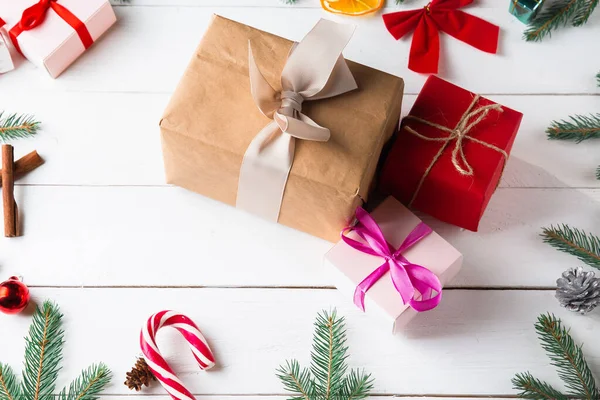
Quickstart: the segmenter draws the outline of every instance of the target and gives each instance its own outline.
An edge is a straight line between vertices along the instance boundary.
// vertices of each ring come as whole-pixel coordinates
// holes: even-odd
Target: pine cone
[[[557,286],[556,297],[561,305],[571,311],[584,314],[593,310],[596,306],[600,305],[600,278],[596,278],[594,272],[584,272],[582,266],[565,271],[557,281]]]
[[[157,380],[156,379],[146,362],[144,358],[138,358],[136,363],[131,372],[126,373],[126,381],[123,383],[131,390],[140,391],[142,388],[142,386],[149,386],[151,381]]]

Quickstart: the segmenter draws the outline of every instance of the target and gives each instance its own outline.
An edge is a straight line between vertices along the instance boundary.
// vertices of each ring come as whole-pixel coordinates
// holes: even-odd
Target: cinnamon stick
[[[16,179],[32,171],[43,164],[44,161],[35,150],[30,153],[24,156],[18,160],[14,163],[14,168],[13,172],[15,179]],[[0,188],[2,185],[2,181],[0,178]],[[2,172],[0,168],[0,176]]]
[[[2,174],[1,174],[3,185],[2,191],[3,197],[4,223],[5,237],[13,237],[17,236],[17,212],[16,203],[14,197],[14,160],[13,147],[10,145],[3,145],[2,148]]]

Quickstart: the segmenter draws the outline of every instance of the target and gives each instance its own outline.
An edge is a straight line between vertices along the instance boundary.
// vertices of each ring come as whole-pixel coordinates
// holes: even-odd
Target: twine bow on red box
[[[409,69],[422,73],[438,73],[440,46],[439,31],[443,31],[459,40],[464,42],[480,50],[494,54],[498,51],[499,27],[479,18],[457,9],[471,4],[474,0],[434,0],[422,9],[396,12],[383,15],[383,19],[386,27],[393,37],[398,40],[413,30],[414,34],[411,46],[409,61]]]
[[[422,222],[413,229],[398,248],[394,249],[386,240],[384,235],[379,226],[371,216],[363,209],[359,207],[356,211],[357,225],[344,230],[341,235],[343,241],[353,248],[367,254],[383,258],[384,263],[367,276],[356,288],[354,296],[354,305],[365,311],[364,300],[367,291],[389,271],[392,283],[402,299],[403,303],[420,312],[428,311],[438,306],[442,297],[442,285],[438,277],[430,270],[422,266],[412,263],[401,254],[433,232],[431,228]],[[353,231],[361,238],[363,242],[352,239],[346,236],[347,231]]]
[[[43,23],[50,9],[51,9],[75,30],[85,48],[88,49],[93,43],[93,39],[84,22],[79,19],[70,11],[65,7],[58,3],[58,0],[40,0],[39,2],[28,8],[24,11],[20,20],[8,33],[16,49],[22,54],[18,41],[19,35],[25,31],[33,30]],[[4,21],[0,20],[0,27],[4,26]]]

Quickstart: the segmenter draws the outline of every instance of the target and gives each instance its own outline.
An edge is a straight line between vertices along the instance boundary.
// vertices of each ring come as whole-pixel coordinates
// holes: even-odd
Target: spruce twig
[[[545,38],[551,36],[553,31],[570,24],[575,27],[581,26],[585,24],[597,6],[600,0],[557,0],[544,8],[540,12],[529,25],[524,34],[525,41],[541,41]]]
[[[49,302],[45,302],[40,311],[39,307],[35,313],[29,331],[29,335],[26,339],[25,364],[23,375],[23,390],[25,398],[33,400],[44,400],[52,396],[58,374],[60,362],[62,358],[63,332],[60,327],[61,325],[62,315],[56,306]]]
[[[572,25],[576,27],[582,26],[586,23],[593,12],[600,2],[600,0],[581,0],[581,3],[574,16]]]
[[[547,243],[559,250],[573,255],[583,262],[592,267],[600,269],[600,238],[592,234],[590,234],[576,228],[572,228],[565,224],[555,226],[551,226],[548,228],[542,228],[542,237],[545,243]]]
[[[538,400],[542,399],[547,400],[569,400],[566,396],[559,392],[547,383],[536,378],[531,373],[527,372],[525,373],[520,373],[516,374],[512,381],[514,388],[522,392],[518,394],[520,398]]]
[[[23,138],[35,135],[39,131],[40,123],[34,117],[29,115],[9,114],[8,116],[4,116],[4,112],[0,111],[0,142],[5,142],[16,139]]]
[[[540,11],[536,18],[530,23],[528,28],[524,34],[524,38],[528,41],[541,41],[547,36],[551,36],[552,32],[557,29],[568,24],[569,20],[576,11],[576,5],[578,0],[560,0]]]
[[[554,140],[572,140],[578,143],[589,139],[600,138],[600,113],[595,115],[577,115],[569,117],[567,120],[553,121],[547,131],[548,138]]]
[[[0,400],[18,400],[22,398],[21,392],[21,388],[15,375],[12,369],[8,365],[4,364],[0,364]]]
[[[62,316],[57,305],[47,301],[35,311],[26,342],[23,381],[20,385],[13,371],[6,365],[0,364],[0,400],[50,400],[56,398],[53,394],[62,356],[62,349],[64,342],[64,333],[61,328]],[[104,364],[93,365],[83,371],[79,377],[71,383],[68,389],[64,388],[58,396],[57,400],[97,400],[99,394],[110,381],[110,372]]]
[[[529,372],[516,375],[512,381],[515,388],[521,391],[520,398],[535,399],[561,400],[575,397],[576,399],[595,400],[600,396],[593,376],[582,352],[582,346],[577,346],[567,330],[563,327],[561,321],[553,315],[543,313],[538,319],[535,328],[542,346],[557,369],[559,377],[563,380],[568,390],[568,395],[563,395],[548,384],[533,377]]]
[[[277,370],[277,375],[282,382],[286,390],[293,394],[291,400],[361,400],[366,398],[373,387],[373,381],[370,375],[353,369],[345,376],[348,369],[347,362],[347,350],[344,318],[338,318],[335,309],[331,314],[324,312],[318,314],[315,324],[315,331],[313,341],[313,348],[311,352],[311,367],[302,369],[296,360],[288,361]]]
[[[70,384],[68,392],[66,386],[59,395],[58,400],[93,400],[97,399],[99,394],[109,382],[111,378],[110,370],[103,364],[96,364],[98,365],[93,365],[84,370],[79,377]]]

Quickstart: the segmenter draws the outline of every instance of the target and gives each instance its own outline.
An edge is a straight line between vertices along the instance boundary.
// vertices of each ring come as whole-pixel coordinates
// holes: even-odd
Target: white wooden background
[[[487,55],[443,35],[441,76],[526,114],[501,186],[486,212],[479,233],[472,233],[426,218],[427,222],[465,254],[465,266],[438,309],[417,318],[402,336],[392,336],[372,323],[335,290],[321,267],[321,258],[331,244],[262,220],[164,183],[158,124],[161,113],[214,12],[298,41],[321,16],[359,25],[345,57],[402,76],[406,81],[405,111],[410,107],[426,78],[406,69],[410,40],[395,41],[384,29],[380,16],[353,19],[334,16],[321,11],[317,0],[301,0],[291,7],[274,0],[133,0],[132,5],[116,7],[119,24],[55,82],[22,60],[17,71],[0,77],[0,110],[33,113],[44,123],[38,138],[15,142],[18,157],[36,148],[48,163],[17,183],[17,200],[24,215],[25,237],[0,240],[0,278],[22,274],[37,302],[50,298],[59,304],[64,312],[67,343],[59,384],[66,383],[90,362],[105,361],[116,375],[104,398],[134,397],[121,382],[139,353],[138,329],[149,315],[166,307],[182,311],[198,322],[216,352],[219,368],[200,373],[182,340],[166,332],[160,340],[175,369],[201,399],[249,400],[286,398],[273,370],[286,359],[294,357],[308,363],[314,317],[319,310],[335,307],[347,317],[351,365],[371,372],[376,380],[375,397],[514,397],[510,380],[515,373],[528,370],[560,387],[560,382],[538,343],[532,326],[538,314],[550,311],[562,318],[578,341],[585,342],[585,353],[596,375],[600,378],[600,312],[584,317],[567,313],[555,302],[553,288],[560,272],[581,263],[543,244],[538,236],[541,226],[565,222],[600,234],[600,183],[593,176],[600,159],[600,143],[576,144],[546,141],[544,130],[553,119],[600,110],[600,92],[593,79],[600,68],[600,11],[585,27],[560,31],[544,43],[526,43],[520,39],[524,26],[508,14],[508,0],[480,0],[468,11],[502,26],[500,55]],[[0,316],[0,360],[20,368],[29,316]],[[423,6],[426,0],[408,1],[404,9]],[[159,386],[145,392],[167,400]]]

